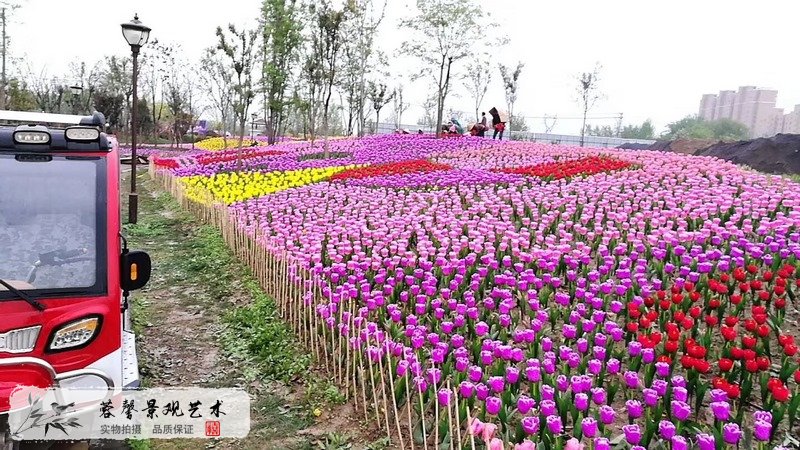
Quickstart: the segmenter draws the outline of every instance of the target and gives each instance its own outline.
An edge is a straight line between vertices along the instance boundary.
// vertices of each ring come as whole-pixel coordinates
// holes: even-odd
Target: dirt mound
[[[634,143],[625,143],[615,148],[619,149],[634,150],[645,150],[650,148],[650,144]]]
[[[696,153],[701,156],[712,156],[727,160],[737,164],[746,165],[759,171],[777,174],[800,174],[800,134],[779,134],[771,138],[762,138],[746,141],[741,141],[733,143],[721,143],[711,146]]]
[[[698,152],[710,146],[718,143],[719,142],[714,140],[694,139],[680,139],[672,141],[658,141],[650,146],[649,150],[668,152],[672,152],[691,155],[698,154]]]

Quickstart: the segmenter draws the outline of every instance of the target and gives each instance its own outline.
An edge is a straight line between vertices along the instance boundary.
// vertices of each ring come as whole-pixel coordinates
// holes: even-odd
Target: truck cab
[[[150,258],[143,252],[129,250],[121,231],[120,206],[120,168],[117,142],[103,132],[106,119],[99,112],[90,117],[6,111],[0,111],[0,417],[10,409],[9,397],[18,386],[55,387],[107,387],[116,392],[138,386],[139,378],[134,335],[131,328],[127,301],[129,292],[144,286],[150,277]],[[0,441],[4,436],[0,419]]]

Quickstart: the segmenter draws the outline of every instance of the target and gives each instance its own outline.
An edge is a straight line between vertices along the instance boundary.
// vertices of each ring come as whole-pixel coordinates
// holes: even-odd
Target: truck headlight
[[[54,333],[50,341],[49,350],[61,350],[84,346],[90,342],[98,333],[100,326],[100,321],[99,317],[88,317],[90,318],[81,319],[63,326]]]

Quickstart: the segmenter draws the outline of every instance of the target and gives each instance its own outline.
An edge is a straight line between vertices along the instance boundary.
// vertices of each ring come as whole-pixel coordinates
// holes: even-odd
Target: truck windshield
[[[0,278],[16,288],[38,296],[97,294],[105,292],[105,243],[106,195],[104,161],[100,158],[12,154],[0,156]],[[0,285],[0,300],[16,296]]]

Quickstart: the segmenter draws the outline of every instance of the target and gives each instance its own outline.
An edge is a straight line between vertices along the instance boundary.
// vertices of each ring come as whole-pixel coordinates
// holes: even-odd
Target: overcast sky
[[[598,118],[624,113],[624,123],[639,123],[650,117],[660,130],[669,122],[697,112],[701,95],[748,84],[778,89],[778,106],[790,109],[800,101],[800,61],[798,57],[800,2],[793,0],[763,0],[756,2],[741,0],[603,0],[501,0],[480,2],[492,14],[511,43],[495,53],[495,62],[485,70],[493,72],[494,82],[484,102],[484,111],[495,105],[504,110],[504,100],[497,64],[515,65],[517,61],[525,62],[516,110],[530,117],[557,114],[564,118],[581,115],[575,93],[576,73],[591,70],[597,61],[602,65],[601,87],[604,97],[590,114]],[[187,59],[198,59],[203,49],[215,43],[214,27],[230,23],[254,25],[261,4],[260,0],[225,0],[221,2],[181,0],[24,0],[10,27],[12,56],[21,57],[39,70],[45,65],[50,75],[66,73],[70,61],[92,62],[110,54],[126,55],[129,51],[120,32],[120,23],[130,20],[136,11],[143,22],[153,28],[153,36],[162,41],[181,44]],[[391,56],[408,34],[398,28],[398,20],[413,11],[413,0],[391,0],[377,44]],[[401,81],[418,68],[412,62],[393,60],[391,83],[404,82],[412,105],[403,122],[414,123],[420,117],[428,83]],[[472,112],[470,96],[459,82],[447,107]],[[556,132],[576,132],[581,128],[578,120],[560,119]],[[468,45],[487,36],[467,36],[455,45]],[[534,131],[542,131],[542,120],[532,118],[527,121]],[[595,124],[613,124],[615,120],[595,120]]]

